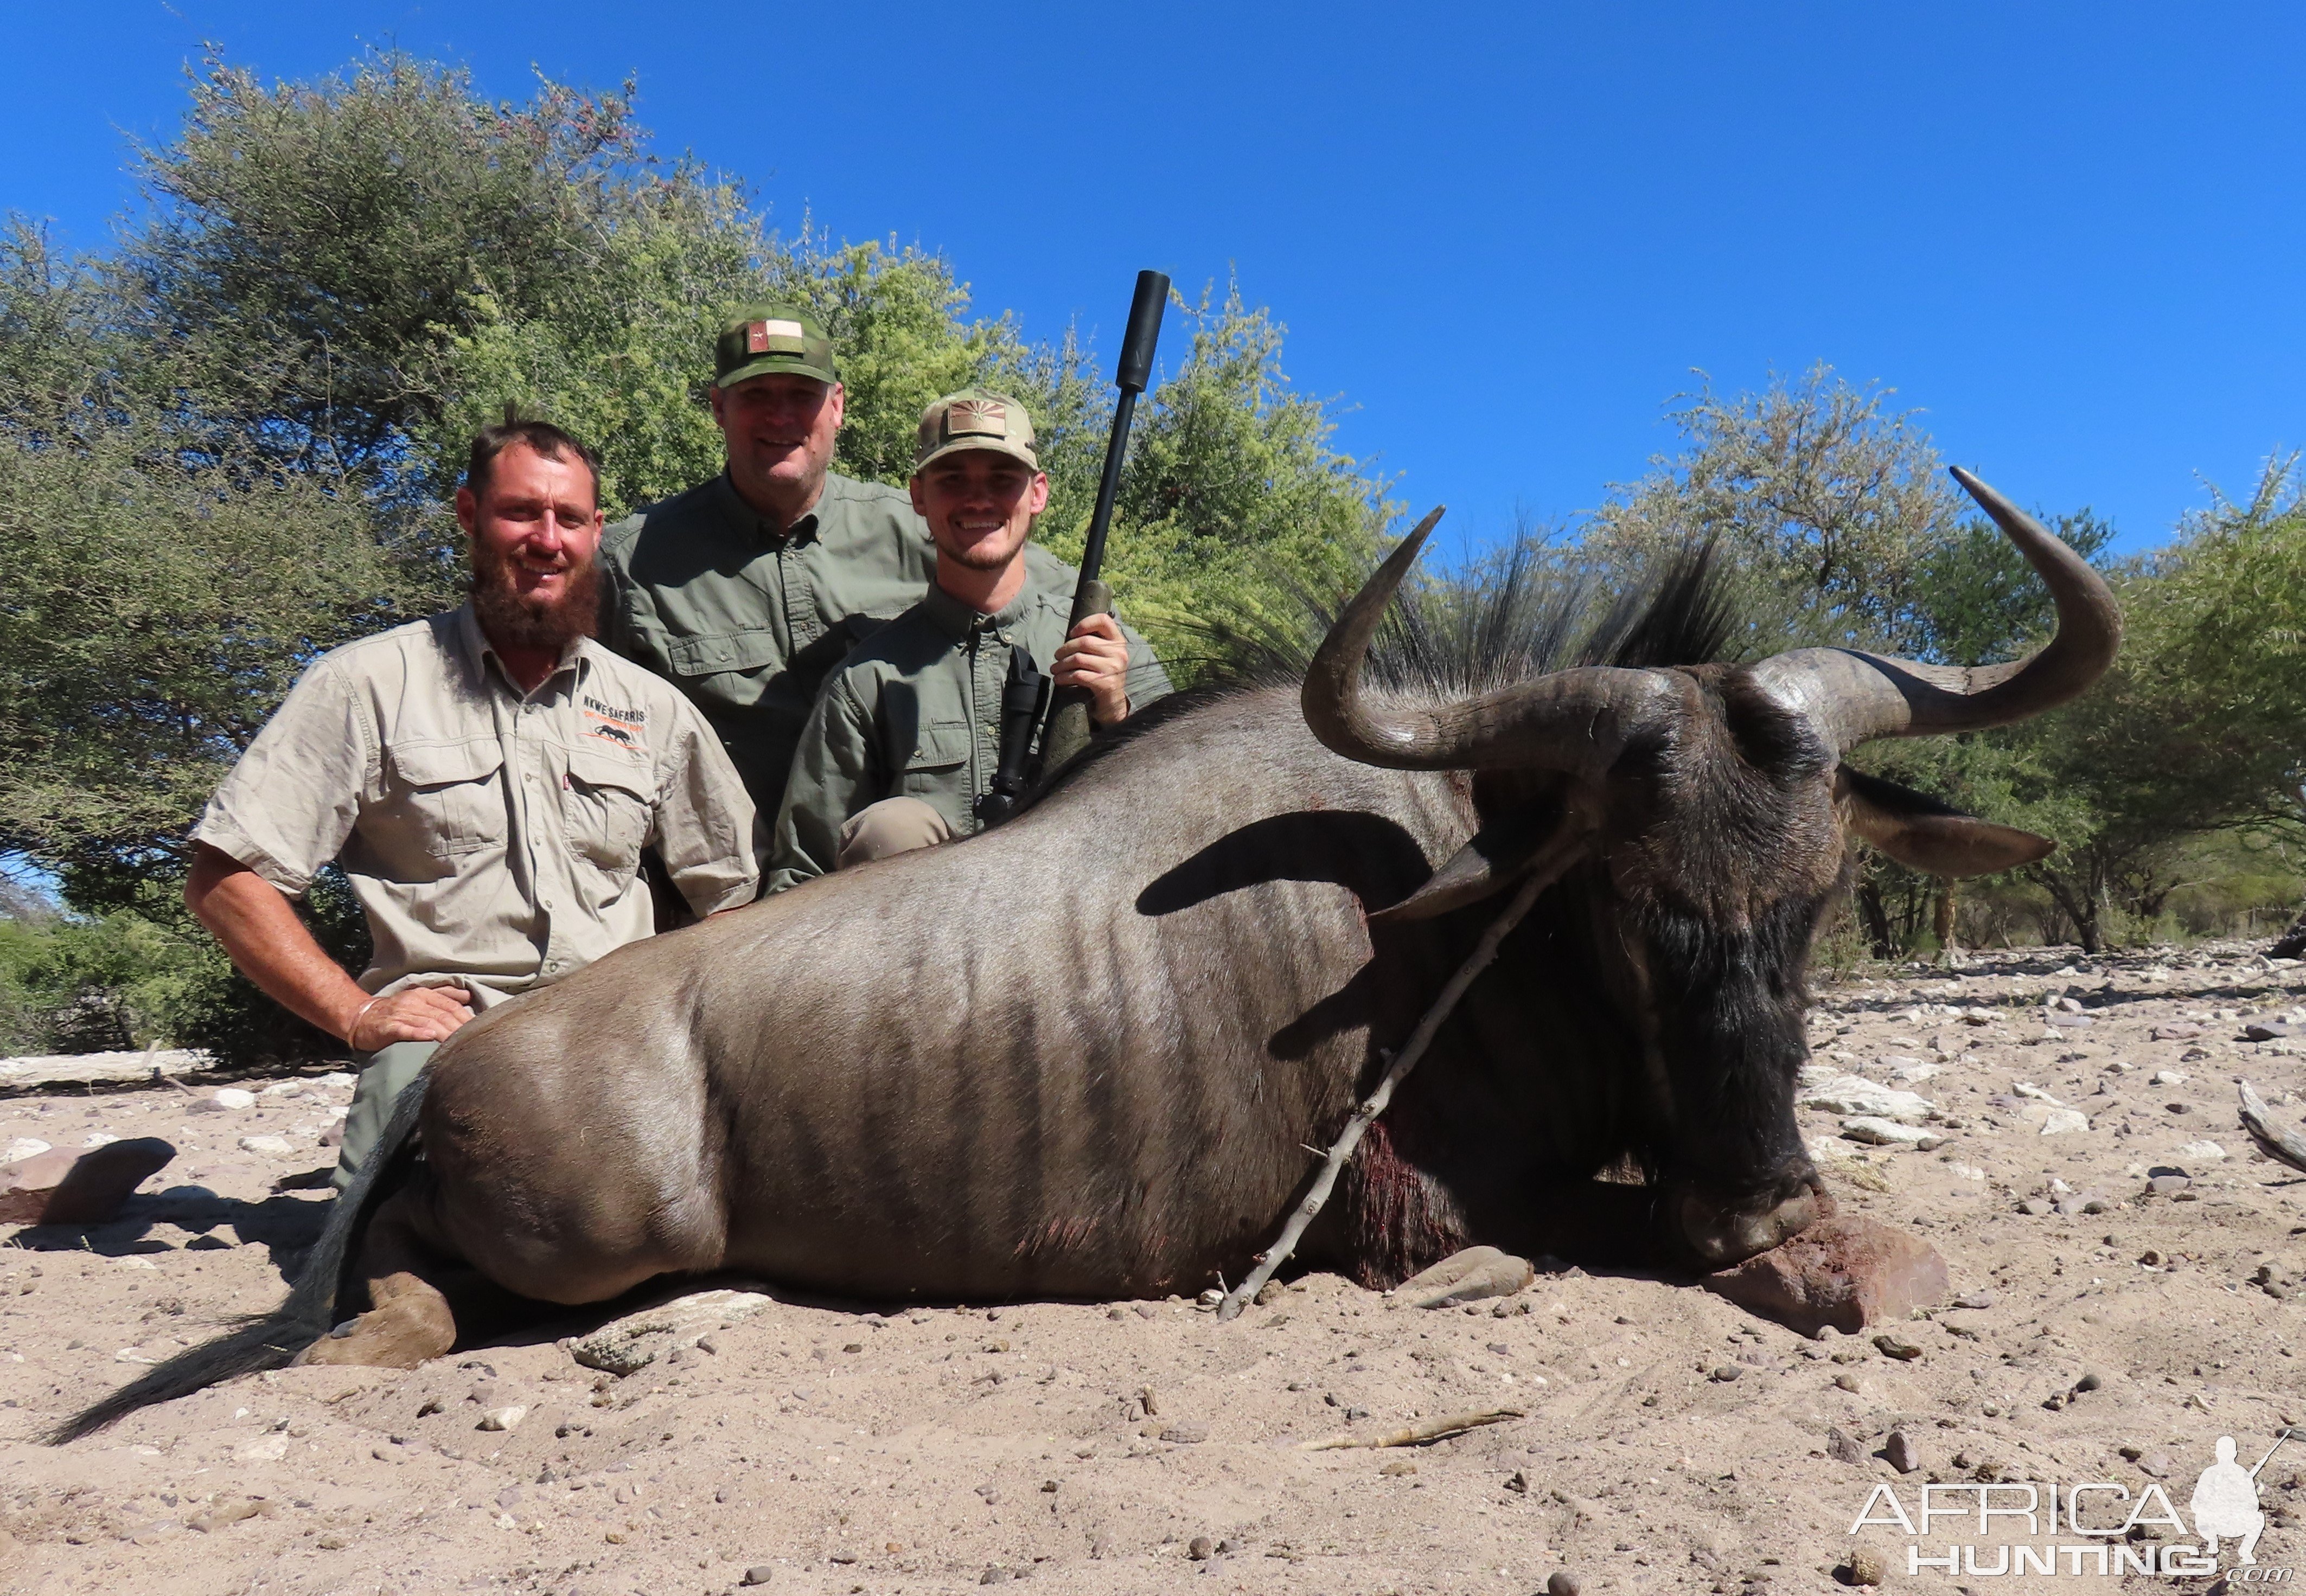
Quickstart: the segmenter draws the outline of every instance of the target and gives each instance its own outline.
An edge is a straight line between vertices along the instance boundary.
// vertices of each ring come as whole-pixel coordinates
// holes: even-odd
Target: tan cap
[[[1024,406],[1009,397],[973,388],[944,396],[926,407],[919,425],[914,469],[917,474],[936,459],[965,449],[987,449],[1009,455],[1038,471],[1033,424]]]

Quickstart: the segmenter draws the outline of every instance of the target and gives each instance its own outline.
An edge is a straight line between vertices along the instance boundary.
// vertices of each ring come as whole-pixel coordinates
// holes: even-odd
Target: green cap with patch
[[[818,322],[796,307],[774,305],[750,306],[724,326],[715,343],[715,387],[726,388],[754,377],[776,372],[790,372],[829,384],[838,381],[831,341]]]
[[[1024,406],[1007,396],[973,388],[942,397],[926,408],[918,428],[914,471],[918,472],[938,458],[967,449],[988,449],[1009,455],[1038,472],[1034,426]]]

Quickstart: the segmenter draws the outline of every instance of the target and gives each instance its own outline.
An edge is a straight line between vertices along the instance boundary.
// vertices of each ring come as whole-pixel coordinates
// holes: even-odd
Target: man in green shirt
[[[910,493],[937,548],[934,582],[925,598],[859,645],[830,677],[804,730],[774,830],[770,892],[833,870],[978,830],[978,807],[998,771],[1002,695],[1016,648],[1056,686],[1088,689],[1093,723],[1112,727],[1171,688],[1146,641],[1109,615],[1090,616],[1067,634],[1076,571],[1029,542],[1033,524],[1048,501],[1048,480],[1038,469],[1031,422],[1023,406],[1003,396],[969,390],[939,399],[923,414]]]
[[[903,491],[829,471],[845,402],[829,340],[815,320],[793,307],[755,306],[726,325],[716,341],[711,407],[726,442],[726,470],[714,479],[619,521],[602,539],[602,642],[673,683],[698,709],[721,739],[765,824],[776,812],[801,729],[826,672],[867,634],[921,598],[935,564],[935,547]]]

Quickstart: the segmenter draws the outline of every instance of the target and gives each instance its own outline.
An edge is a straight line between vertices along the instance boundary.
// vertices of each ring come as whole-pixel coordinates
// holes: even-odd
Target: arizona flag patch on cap
[[[1006,405],[998,401],[972,399],[959,401],[951,405],[946,415],[947,436],[985,436],[1005,437],[1008,428]]]

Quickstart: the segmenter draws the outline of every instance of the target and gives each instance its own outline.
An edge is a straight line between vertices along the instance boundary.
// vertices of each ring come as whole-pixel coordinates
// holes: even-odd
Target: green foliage
[[[81,380],[0,391],[0,560],[11,576],[0,605],[0,692],[14,710],[0,728],[0,850],[30,853],[60,866],[141,866],[184,856],[183,834],[214,785],[315,653],[433,607],[441,589],[430,566],[401,557],[372,506],[334,477],[192,448],[177,422],[95,363],[108,353],[98,335],[83,333]],[[0,370],[31,363],[21,343],[56,325],[83,326],[70,307],[93,294],[87,279],[60,275],[19,235],[0,246]]]
[[[1912,414],[1886,409],[1892,389],[1854,388],[1821,363],[1794,382],[1774,376],[1763,392],[1723,398],[1709,387],[1678,397],[1669,409],[1688,445],[1678,457],[1658,457],[1642,482],[1615,486],[1586,532],[1593,554],[1632,568],[1697,538],[1719,539],[1736,568],[1749,657],[1806,644],[1869,646],[1920,653],[1929,639],[1915,611],[1929,553],[1955,536],[1967,502],[1940,470],[1935,450]]]
[[[124,910],[97,919],[64,917],[0,917],[0,1049],[15,1054],[130,1049],[179,1036],[190,1010],[222,978],[223,956],[205,936],[188,937]]]
[[[667,184],[644,163],[630,117],[630,92],[584,95],[546,80],[527,107],[491,103],[475,94],[465,73],[388,52],[365,56],[346,75],[266,87],[253,72],[211,58],[189,81],[192,107],[176,141],[140,154],[154,210],[112,264],[124,321],[137,340],[165,358],[192,409],[222,436],[260,441],[278,454],[389,474],[445,409],[444,359],[484,303],[518,318],[552,303],[588,266],[617,217],[647,209]]]

